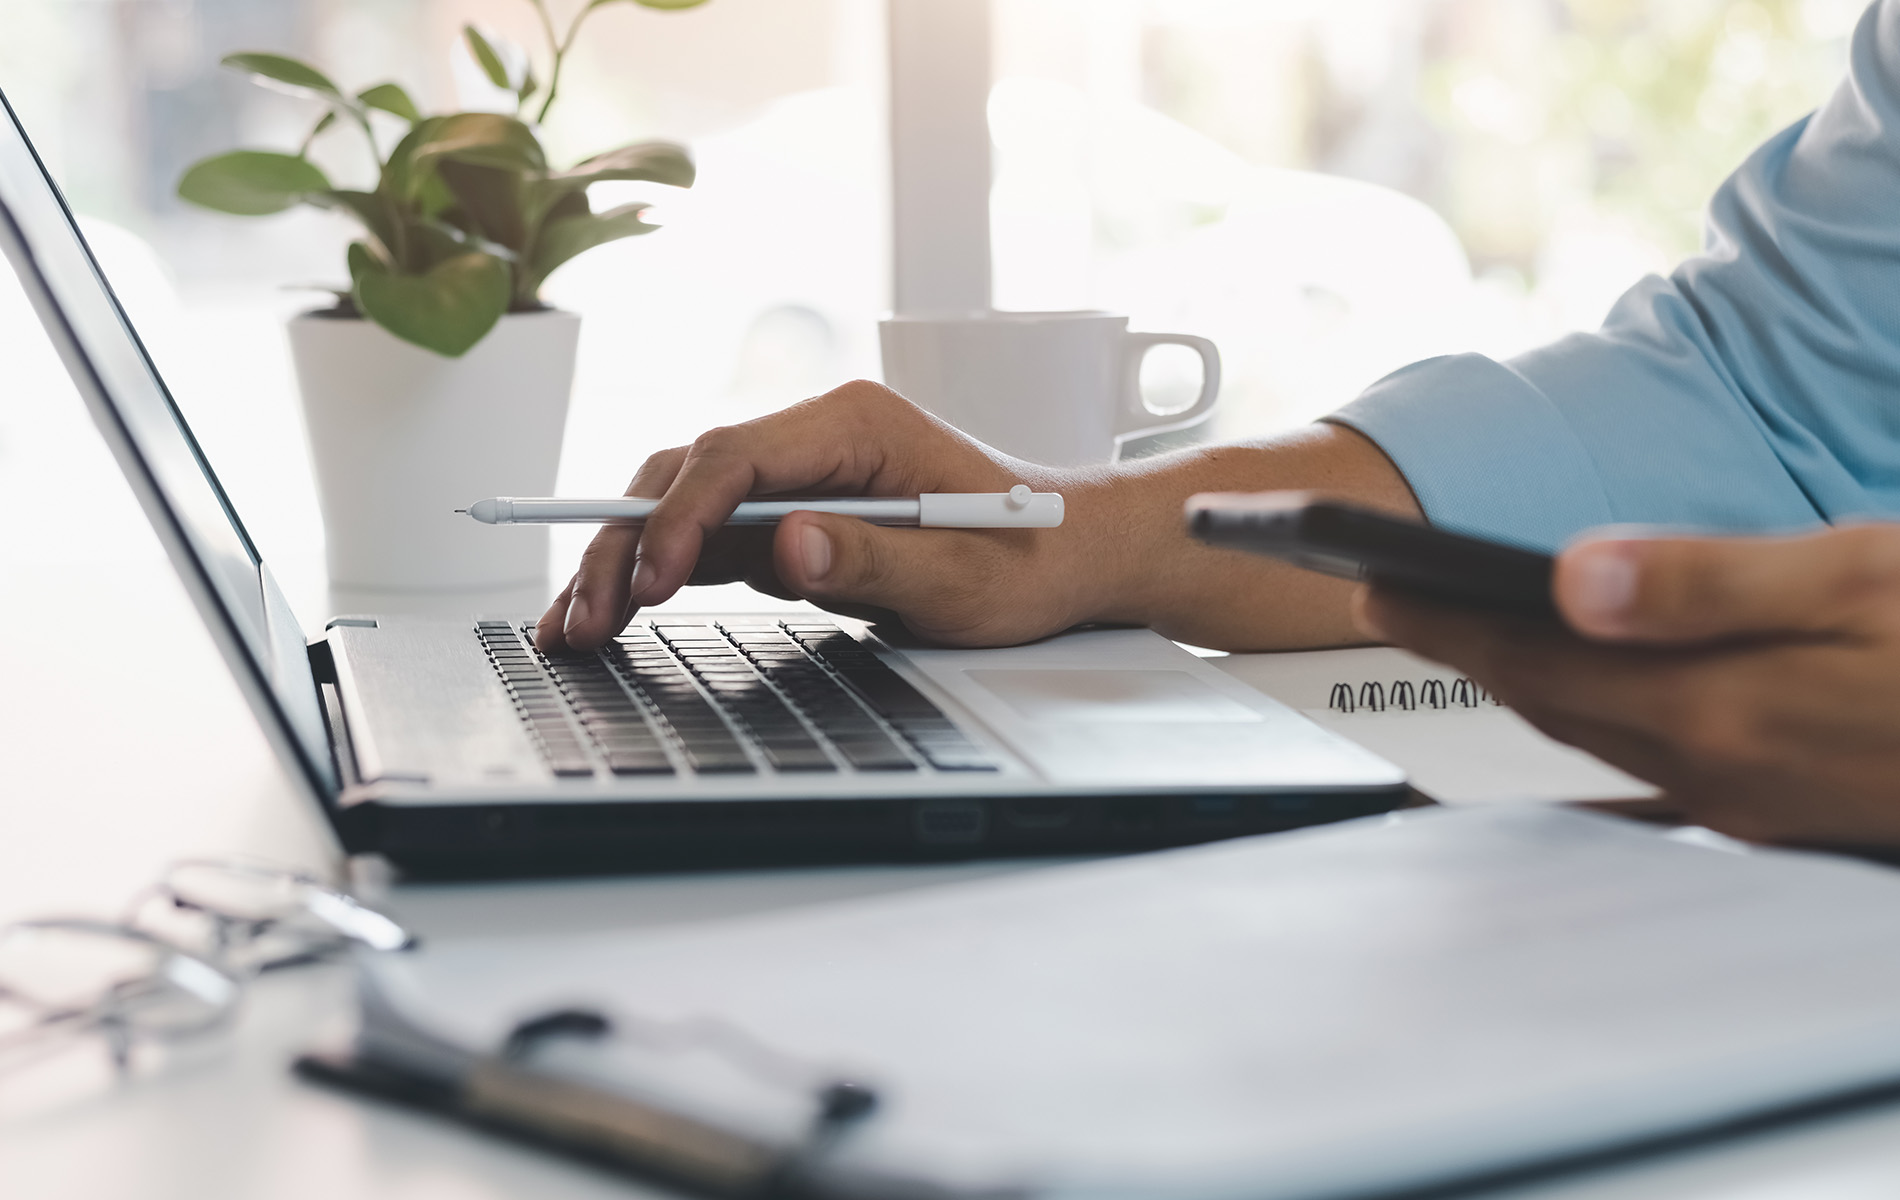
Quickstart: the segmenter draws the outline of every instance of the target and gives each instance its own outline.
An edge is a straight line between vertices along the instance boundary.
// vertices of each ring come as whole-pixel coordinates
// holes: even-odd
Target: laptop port
[[[987,814],[982,803],[962,801],[931,801],[918,804],[915,810],[915,829],[918,840],[926,845],[968,845],[982,841],[987,825]]]
[[[1003,815],[1008,824],[1016,828],[1042,830],[1065,828],[1076,819],[1076,803],[1071,799],[1056,797],[1025,797],[1006,800],[1003,805]]]

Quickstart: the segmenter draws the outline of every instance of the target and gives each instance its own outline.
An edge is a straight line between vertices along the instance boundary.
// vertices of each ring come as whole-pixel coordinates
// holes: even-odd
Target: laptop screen
[[[304,781],[333,794],[335,781],[318,697],[302,634],[204,455],[92,255],[59,191],[32,147],[6,96],[0,92],[0,240],[102,431],[280,754],[288,751]]]

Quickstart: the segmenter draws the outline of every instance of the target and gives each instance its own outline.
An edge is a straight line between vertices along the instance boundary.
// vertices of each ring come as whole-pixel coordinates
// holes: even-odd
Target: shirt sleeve
[[[1711,203],[1705,251],[1664,278],[1648,277],[1620,298],[1599,332],[1573,335],[1502,364],[1475,354],[1426,360],[1386,377],[1330,419],[1369,436],[1398,465],[1434,524],[1548,550],[1589,526],[1627,522],[1727,531],[1791,530],[1852,518],[1900,515],[1900,0],[1881,0],[1861,20],[1852,39],[1848,78],[1822,109],[1766,142],[1720,189]]]

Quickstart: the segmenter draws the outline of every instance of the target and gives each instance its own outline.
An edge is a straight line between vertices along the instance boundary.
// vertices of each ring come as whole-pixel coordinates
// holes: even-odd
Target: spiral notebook
[[[1238,655],[1211,660],[1237,678],[1405,769],[1417,790],[1445,805],[1466,805],[1525,802],[1641,801],[1657,797],[1656,789],[1586,753],[1550,739],[1456,671],[1398,649],[1375,647],[1328,651]]]

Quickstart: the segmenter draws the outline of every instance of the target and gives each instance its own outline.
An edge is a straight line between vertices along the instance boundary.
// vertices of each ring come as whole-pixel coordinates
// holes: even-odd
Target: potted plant
[[[489,80],[512,95],[516,112],[424,115],[402,86],[387,81],[352,94],[306,63],[270,53],[233,54],[222,61],[267,86],[309,98],[322,109],[296,153],[243,149],[199,161],[184,173],[177,191],[188,202],[235,215],[267,215],[304,203],[348,215],[362,228],[346,255],[350,281],[331,308],[294,317],[289,331],[324,519],[331,587],[380,591],[487,591],[545,584],[548,541],[542,529],[488,530],[452,513],[482,495],[551,493],[554,488],[578,342],[579,317],[544,305],[540,286],[562,264],[604,243],[653,231],[640,202],[594,212],[588,190],[595,183],[632,180],[691,187],[695,168],[684,148],[664,141],[622,146],[563,170],[552,166],[537,134],[558,95],[564,66],[587,17],[615,0],[588,0],[560,35],[544,0],[528,0],[546,33],[548,74],[543,88],[527,52],[467,25],[467,47]],[[360,190],[336,186],[308,156],[317,140],[351,128],[365,140],[378,169],[373,186]],[[653,9],[685,9],[705,0],[630,0]]]

